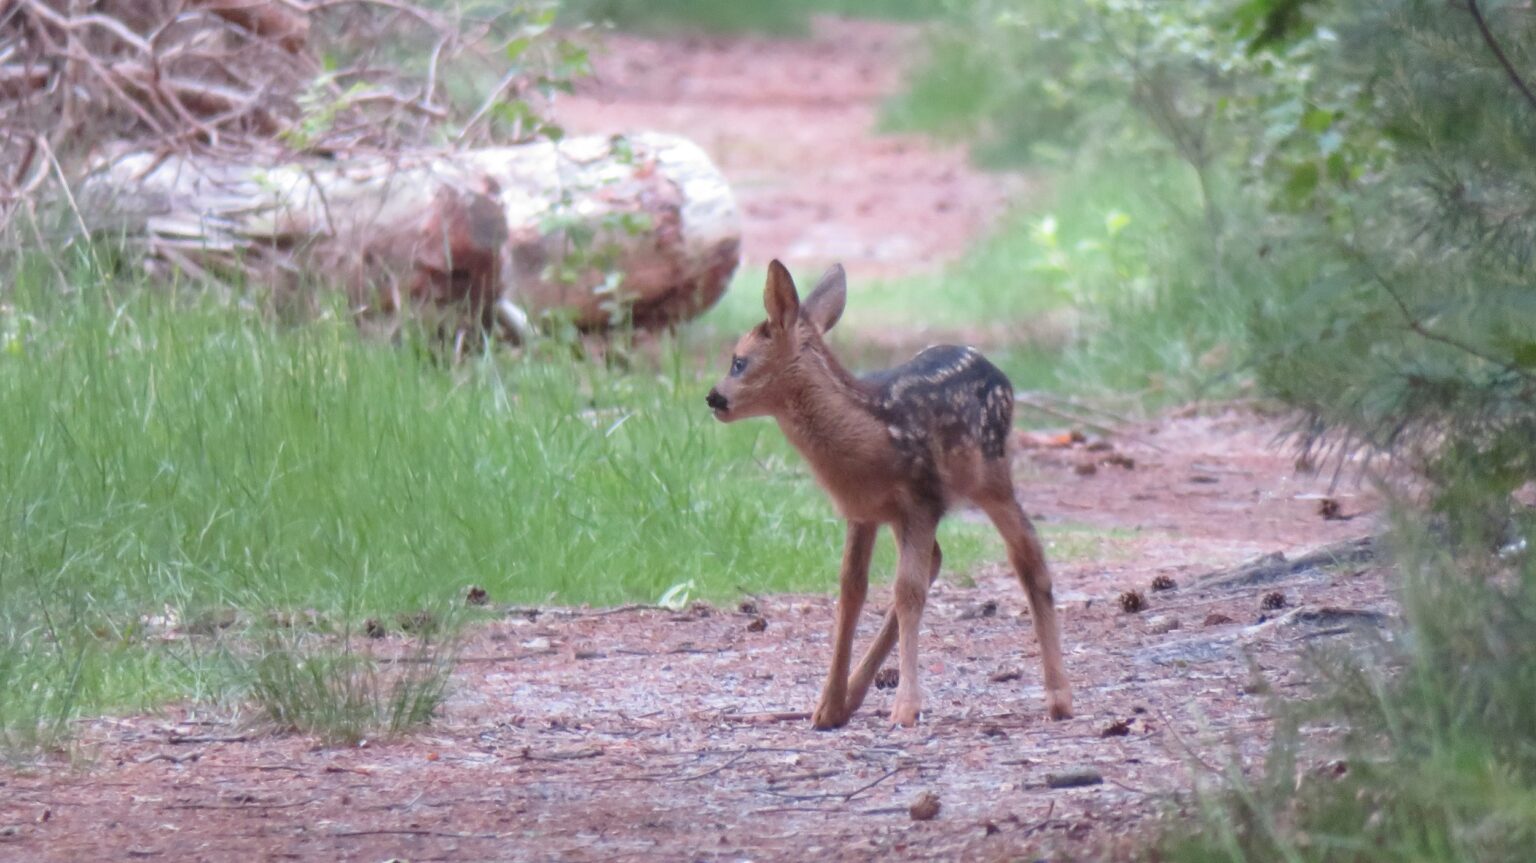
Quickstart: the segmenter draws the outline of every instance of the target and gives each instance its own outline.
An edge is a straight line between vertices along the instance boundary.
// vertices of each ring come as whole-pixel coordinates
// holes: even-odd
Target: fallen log
[[[559,313],[584,329],[601,329],[627,321],[643,327],[663,326],[693,317],[714,304],[725,290],[739,260],[740,228],[735,202],[723,176],[698,146],[678,137],[645,132],[627,137],[588,137],[478,150],[233,163],[206,156],[131,152],[100,161],[77,190],[81,217],[89,230],[142,244],[149,262],[213,278],[232,275],[269,284],[289,298],[328,288],[344,289],[353,310],[362,319],[394,321],[405,309],[452,310],[465,323],[517,333],[527,318]]]
[[[1289,559],[1282,553],[1277,552],[1232,568],[1207,574],[1196,579],[1201,587],[1230,588],[1269,584],[1291,577],[1336,566],[1365,564],[1376,560],[1380,549],[1377,537],[1365,536],[1330,544],[1297,558]]]

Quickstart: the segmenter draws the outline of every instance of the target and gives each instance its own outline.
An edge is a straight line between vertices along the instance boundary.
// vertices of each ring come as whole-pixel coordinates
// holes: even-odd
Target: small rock
[[[1276,610],[1286,608],[1287,602],[1284,592],[1279,591],[1272,591],[1264,595],[1260,606],[1264,610]]]
[[[1157,575],[1151,583],[1151,591],[1159,592],[1177,589],[1177,582],[1171,577],[1167,575]]]
[[[1336,779],[1345,776],[1349,771],[1349,764],[1346,760],[1340,759],[1334,759],[1316,768],[1314,772],[1318,775],[1323,777]]]
[[[1090,766],[1082,766],[1068,768],[1058,772],[1046,774],[1046,783],[1049,788],[1059,789],[1092,786],[1103,783],[1103,777],[1098,770]]]
[[[551,648],[551,641],[546,637],[537,637],[522,643],[522,647],[530,651],[539,652],[548,652]]]
[[[1147,625],[1149,634],[1161,635],[1181,628],[1181,622],[1177,617],[1166,615],[1157,615],[1148,619]]]
[[[483,587],[477,586],[470,586],[466,593],[465,600],[467,605],[474,606],[484,606],[488,604],[489,600],[488,592]]]
[[[886,667],[878,671],[874,677],[873,684],[876,689],[892,689],[897,687],[899,683],[899,670],[893,667]]]
[[[401,614],[397,616],[397,623],[402,630],[408,633],[418,633],[429,634],[436,631],[438,627],[437,617],[431,612],[424,609],[413,614]]]
[[[1022,672],[1016,669],[1004,669],[996,672],[989,677],[989,681],[993,683],[1003,683],[1015,681],[1022,678]]]
[[[1206,616],[1202,622],[1203,626],[1208,627],[1224,625],[1235,623],[1234,619],[1226,615],[1219,613],[1211,613]]]
[[[239,619],[239,612],[233,608],[210,609],[187,621],[185,631],[190,634],[199,635],[214,635],[234,625]]]
[[[768,625],[766,617],[758,616],[748,623],[746,628],[748,632],[756,633],[765,631]]]
[[[1122,736],[1128,736],[1130,733],[1130,720],[1117,720],[1100,731],[1100,737],[1104,738]]]
[[[1147,608],[1147,600],[1141,592],[1133,590],[1122,593],[1118,599],[1118,603],[1123,612],[1129,614],[1139,613]]]
[[[931,792],[924,792],[909,806],[909,815],[913,821],[926,821],[933,820],[939,813],[941,809],[941,804],[938,796]]]
[[[1114,453],[1102,459],[1102,463],[1108,466],[1115,466],[1127,470],[1135,470],[1135,459],[1120,453]]]
[[[994,600],[989,599],[963,611],[959,614],[957,619],[962,620],[968,620],[980,618],[988,618],[993,617],[997,614],[998,608],[998,603]]]

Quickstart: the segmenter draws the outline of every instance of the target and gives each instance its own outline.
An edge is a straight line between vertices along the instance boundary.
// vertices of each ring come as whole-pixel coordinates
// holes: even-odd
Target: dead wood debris
[[[1104,780],[1102,775],[1096,768],[1084,765],[1046,774],[1046,786],[1053,789],[1062,789],[1083,787],[1102,784]]]
[[[20,210],[37,216],[36,204],[69,186],[76,169],[93,150],[122,148],[179,153],[337,156],[362,150],[390,151],[404,145],[430,143],[446,121],[458,120],[457,146],[488,143],[498,105],[518,104],[523,112],[511,128],[495,128],[497,144],[527,139],[542,130],[538,50],[509,56],[509,46],[528,45],[527,34],[548,26],[519,4],[468,24],[412,0],[292,0],[254,3],[219,0],[101,0],[86,5],[57,0],[20,0],[0,5],[0,229]],[[490,93],[479,95],[479,111],[456,107],[447,82],[468,76],[499,81]],[[429,58],[425,69],[407,72],[395,58],[405,49]]]

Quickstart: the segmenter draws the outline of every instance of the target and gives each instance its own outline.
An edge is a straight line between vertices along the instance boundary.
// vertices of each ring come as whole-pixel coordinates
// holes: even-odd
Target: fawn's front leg
[[[937,519],[915,514],[897,526],[899,554],[898,570],[894,589],[896,613],[899,631],[899,680],[891,716],[893,722],[909,727],[915,725],[921,712],[922,693],[918,678],[918,631],[929,585]]]
[[[894,603],[886,614],[881,628],[850,679],[847,698],[850,717],[861,706],[875,677],[898,638],[898,621]],[[936,540],[933,548],[929,579],[930,587],[936,579],[942,564],[942,549]]]
[[[835,626],[833,656],[820,701],[812,716],[813,727],[821,730],[842,727],[853,713],[846,696],[852,644],[858,619],[867,595],[869,566],[878,525],[851,521],[847,525],[844,551],[840,574],[840,595]]]

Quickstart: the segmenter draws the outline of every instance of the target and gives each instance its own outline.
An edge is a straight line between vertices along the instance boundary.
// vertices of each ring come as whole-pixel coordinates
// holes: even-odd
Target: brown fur
[[[1065,676],[1048,568],[1034,529],[1015,498],[1006,443],[1012,420],[1013,394],[1005,376],[969,348],[930,347],[903,366],[860,379],[845,371],[821,338],[840,318],[847,296],[842,267],[832,267],[802,304],[787,269],[772,261],[765,290],[766,321],[743,336],[735,347],[730,372],[711,391],[706,402],[724,423],[754,416],[772,416],[805,460],[847,523],[832,663],[812,724],[818,728],[841,727],[861,704],[881,664],[899,638],[899,682],[891,717],[902,725],[915,725],[921,710],[916,637],[929,585],[937,574],[943,554],[935,538],[939,521],[952,503],[969,500],[986,512],[1005,539],[1010,560],[1026,592],[1041,645],[1048,713],[1057,720],[1071,715],[1071,692]],[[880,525],[891,525],[900,550],[894,607],[856,670],[849,676],[854,628],[867,594],[870,553]]]

